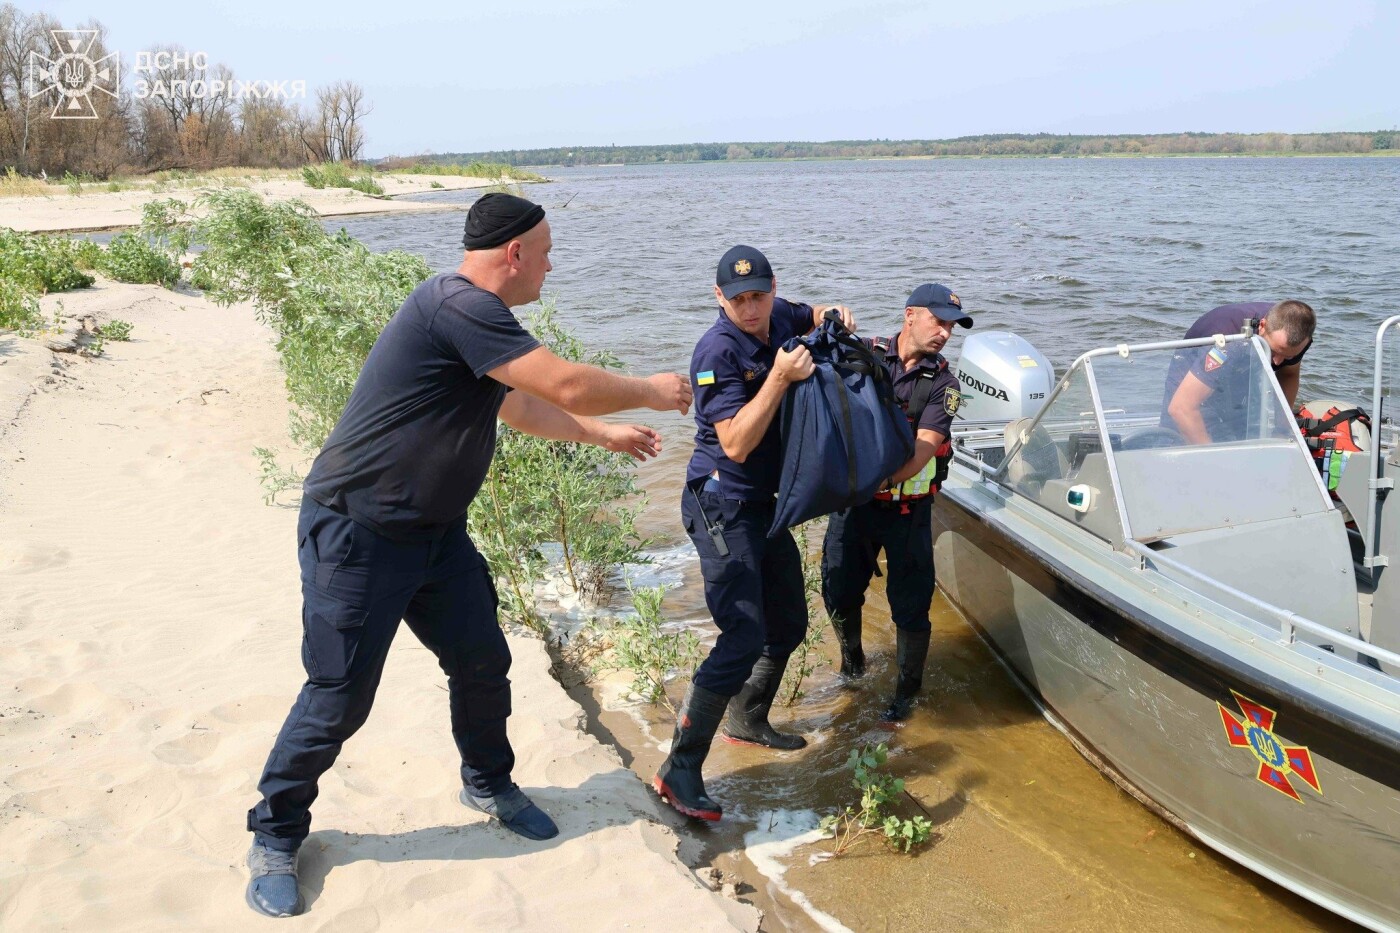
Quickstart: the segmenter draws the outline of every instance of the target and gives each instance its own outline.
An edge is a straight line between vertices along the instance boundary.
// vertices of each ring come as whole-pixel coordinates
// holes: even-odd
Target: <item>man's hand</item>
[[[820,326],[829,312],[834,312],[843,328],[850,333],[856,333],[857,326],[854,316],[850,309],[842,305],[825,306],[814,307],[814,326]]]
[[[661,411],[675,410],[683,415],[687,413],[693,399],[693,390],[687,377],[672,373],[660,373],[647,378],[647,382],[652,386],[654,399],[648,406],[654,410]]]
[[[650,427],[635,424],[619,425],[608,424],[601,428],[598,445],[614,452],[625,453],[640,462],[659,454],[662,448],[661,436]]]
[[[855,319],[851,310],[845,306],[837,305],[827,309],[836,312],[840,315],[840,321],[845,330],[852,333],[856,333],[857,325]]]
[[[814,371],[814,363],[806,346],[800,345],[791,351],[781,349],[777,351],[771,378],[776,379],[785,384],[800,382],[811,376]]]

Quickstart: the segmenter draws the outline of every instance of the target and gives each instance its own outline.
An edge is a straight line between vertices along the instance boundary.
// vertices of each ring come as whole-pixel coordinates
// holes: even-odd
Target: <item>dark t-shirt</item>
[[[1238,439],[1244,433],[1243,414],[1249,392],[1248,377],[1255,350],[1246,343],[1231,343],[1224,347],[1208,346],[1180,350],[1174,355],[1165,384],[1161,422],[1165,426],[1177,428],[1167,409],[1188,371],[1212,391],[1202,405],[1201,412],[1208,431],[1215,440]],[[1267,316],[1273,304],[1268,302],[1246,302],[1217,307],[1199,318],[1185,334],[1185,339],[1205,338],[1216,334],[1231,335],[1241,333],[1248,324],[1251,333],[1257,330],[1259,320]],[[1297,355],[1271,367],[1275,371],[1299,364],[1311,345],[1310,341]]]
[[[778,349],[791,338],[805,334],[813,328],[813,310],[810,305],[774,298],[767,345],[736,327],[723,312],[698,342],[692,356],[691,370],[696,426],[695,448],[686,473],[688,483],[718,472],[723,497],[761,503],[771,500],[778,490],[782,456],[779,422],[775,415],[761,441],[741,464],[725,456],[713,424],[731,418],[757,395],[771,371]]]
[[[866,340],[879,354],[892,382],[895,398],[906,410],[915,389],[926,373],[934,373],[933,387],[918,424],[913,427],[916,433],[919,429],[933,430],[948,439],[951,435],[952,420],[961,400],[958,381],[950,370],[941,354],[921,358],[914,368],[906,370],[898,351],[898,334],[886,340]],[[951,399],[947,396],[950,391],[954,394]]]
[[[475,286],[460,274],[437,275],[420,284],[389,321],[367,357],[345,409],[306,478],[304,490],[311,498],[392,539],[421,540],[438,535],[450,523],[461,521],[487,473],[495,447],[497,414],[508,389],[485,373],[540,346],[496,295]]]

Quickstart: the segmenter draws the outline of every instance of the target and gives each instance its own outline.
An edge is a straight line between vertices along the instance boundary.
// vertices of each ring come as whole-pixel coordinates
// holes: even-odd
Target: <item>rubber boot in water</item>
[[[843,679],[849,681],[861,678],[865,672],[865,657],[862,644],[862,608],[858,606],[849,609],[837,610],[831,613],[831,623],[840,648],[841,659],[840,674]]]
[[[722,807],[707,795],[703,783],[701,769],[726,706],[727,698],[692,684],[678,715],[671,751],[653,778],[653,787],[662,799],[687,816],[712,821],[721,820]]]
[[[914,698],[921,692],[923,672],[930,640],[930,632],[910,632],[897,628],[897,654],[898,678],[893,700],[879,718],[885,722],[900,722],[908,717],[912,709]]]
[[[760,657],[750,677],[741,690],[729,703],[728,717],[723,732],[724,739],[730,743],[754,745],[781,750],[795,750],[805,747],[807,743],[803,736],[776,732],[769,722],[769,713],[780,685],[787,662],[787,657],[779,659]]]

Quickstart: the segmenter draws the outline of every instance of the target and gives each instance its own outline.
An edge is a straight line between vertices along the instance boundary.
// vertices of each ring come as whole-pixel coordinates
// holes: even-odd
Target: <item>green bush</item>
[[[373,195],[380,195],[384,193],[382,187],[373,180],[372,174],[367,172],[353,178],[349,174],[344,164],[332,162],[317,166],[309,165],[302,168],[302,177],[305,183],[314,189],[335,188],[349,188]]]
[[[141,235],[129,233],[123,233],[113,237],[98,263],[98,270],[119,282],[163,285],[169,288],[180,278],[180,266],[166,252],[154,246]]]
[[[80,263],[87,254],[78,242],[65,237],[26,233],[0,227],[0,277],[38,293],[64,291],[91,286],[94,280],[80,269]]]
[[[30,335],[42,329],[43,323],[37,294],[23,285],[10,279],[0,278],[0,330],[14,330],[23,335]]]
[[[132,323],[118,319],[113,319],[100,326],[99,330],[103,338],[117,342],[129,342],[133,327]]]
[[[302,202],[267,203],[251,191],[227,190],[206,193],[199,202],[208,212],[192,226],[193,242],[205,248],[193,263],[191,280],[219,304],[248,300],[275,333],[292,407],[291,436],[307,452],[319,449],[342,412],[365,359],[387,321],[431,270],[423,258],[399,251],[377,255],[343,232],[328,235],[315,215]],[[534,604],[534,587],[549,569],[542,551],[551,542],[562,546],[565,573],[579,594],[600,596],[619,563],[638,563],[644,542],[634,531],[635,508],[620,507],[637,492],[627,457],[595,447],[547,441],[502,427],[492,469],[468,516],[471,533],[500,583],[502,618],[545,632],[547,624]],[[608,355],[591,353],[554,323],[552,308],[546,306],[528,323],[538,338],[563,358],[616,366]],[[258,454],[274,488],[283,480],[274,459]]]

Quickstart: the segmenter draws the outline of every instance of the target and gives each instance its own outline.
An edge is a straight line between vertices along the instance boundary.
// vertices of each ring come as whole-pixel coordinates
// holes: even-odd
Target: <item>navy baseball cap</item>
[[[739,245],[727,250],[717,266],[716,283],[727,300],[746,292],[769,292],[773,290],[773,271],[766,257],[758,250],[749,246]]]
[[[966,328],[973,327],[973,317],[963,310],[962,303],[958,296],[945,286],[938,284],[922,284],[915,289],[906,303],[906,307],[926,308],[936,317],[945,322],[952,323],[959,323]]]

